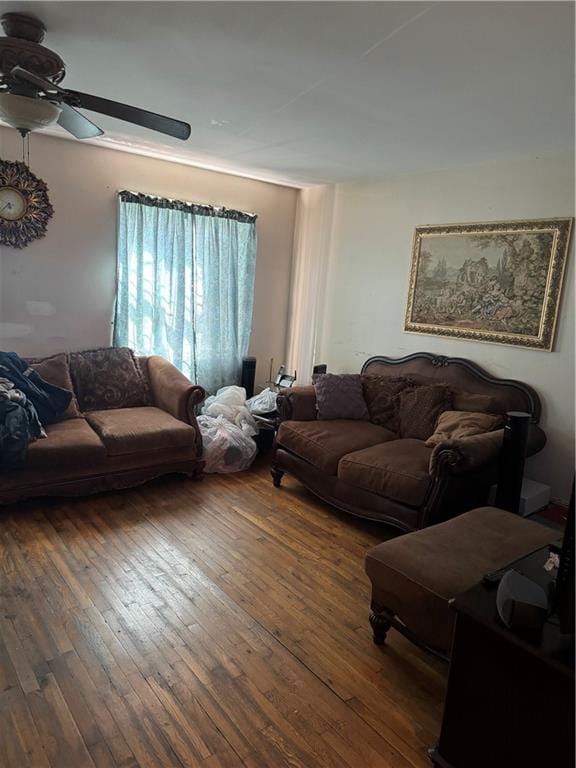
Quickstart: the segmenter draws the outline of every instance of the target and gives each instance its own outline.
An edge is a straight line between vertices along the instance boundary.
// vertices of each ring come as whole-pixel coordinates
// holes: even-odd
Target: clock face
[[[16,221],[22,218],[26,212],[27,208],[27,203],[23,194],[18,190],[12,187],[5,186],[0,188],[0,218],[9,221]]]
[[[25,163],[16,161],[7,161],[0,159],[0,245],[18,249],[26,248],[32,241],[45,236],[48,223],[54,213],[49,199],[47,184],[32,173]]]

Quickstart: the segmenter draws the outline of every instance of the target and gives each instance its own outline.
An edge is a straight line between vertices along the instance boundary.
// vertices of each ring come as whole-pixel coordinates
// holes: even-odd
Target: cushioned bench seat
[[[485,507],[470,511],[446,522],[390,540],[370,549],[366,556],[365,567],[372,584],[372,609],[376,616],[387,618],[395,616],[426,646],[445,655],[449,653],[454,625],[454,617],[449,605],[450,600],[479,582],[484,574],[497,570],[559,538],[558,531],[497,508]]]

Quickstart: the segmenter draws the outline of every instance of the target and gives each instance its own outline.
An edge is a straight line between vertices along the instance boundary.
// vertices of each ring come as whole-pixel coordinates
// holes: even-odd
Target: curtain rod
[[[210,204],[188,201],[149,194],[131,190],[121,190],[117,193],[121,199],[126,202],[138,202],[154,206],[178,209],[189,209],[193,212],[202,213],[212,212],[226,218],[232,218],[248,222],[254,221],[258,218],[255,213],[229,209],[224,206],[215,206]]]

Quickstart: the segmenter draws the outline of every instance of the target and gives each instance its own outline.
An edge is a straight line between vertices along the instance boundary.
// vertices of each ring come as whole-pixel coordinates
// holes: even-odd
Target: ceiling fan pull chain
[[[28,167],[30,162],[30,131],[25,129],[18,129],[21,137],[22,143],[22,163]]]

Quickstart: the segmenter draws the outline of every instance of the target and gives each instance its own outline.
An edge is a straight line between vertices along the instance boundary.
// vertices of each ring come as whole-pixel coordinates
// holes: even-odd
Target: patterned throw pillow
[[[40,376],[45,381],[66,390],[74,392],[69,367],[69,357],[65,352],[48,357],[29,360],[30,365]],[[67,409],[61,417],[64,420],[81,416],[75,395],[73,396]]]
[[[88,411],[135,407],[150,405],[151,400],[147,382],[132,351],[127,348],[104,348],[70,354],[70,368],[75,391],[81,410]]]
[[[494,431],[503,425],[504,419],[502,415],[477,412],[456,411],[448,410],[440,414],[435,431],[426,441],[426,445],[432,447],[446,440],[465,438]]]
[[[335,419],[369,420],[369,412],[363,395],[361,375],[357,374],[345,374],[341,375],[331,374],[324,374],[317,376],[314,384],[316,395],[318,414],[318,419],[324,420]]]
[[[416,384],[410,376],[390,376],[375,374],[363,374],[362,379],[364,396],[370,416],[370,421],[377,425],[385,427],[395,432],[399,431],[398,408],[398,401],[396,397],[400,392],[413,388]]]
[[[401,438],[413,438],[425,441],[433,434],[438,418],[442,412],[451,409],[453,396],[451,389],[447,385],[436,384],[432,385],[421,386],[402,392],[397,396],[398,406],[400,434]]]

